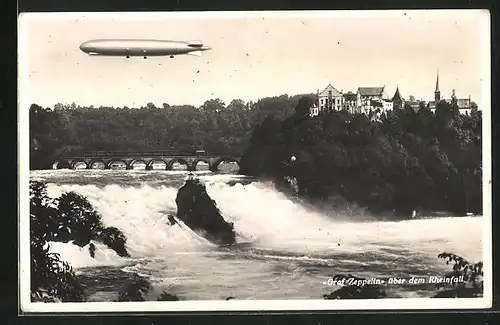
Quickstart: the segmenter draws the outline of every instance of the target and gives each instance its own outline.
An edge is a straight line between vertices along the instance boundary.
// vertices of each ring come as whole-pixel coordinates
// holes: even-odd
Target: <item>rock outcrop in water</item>
[[[195,231],[201,231],[206,239],[217,244],[228,245],[235,243],[235,232],[232,224],[225,221],[216,205],[215,201],[207,194],[205,186],[198,180],[189,178],[186,182],[178,191],[176,199],[177,209],[177,217],[185,223],[190,228]]]

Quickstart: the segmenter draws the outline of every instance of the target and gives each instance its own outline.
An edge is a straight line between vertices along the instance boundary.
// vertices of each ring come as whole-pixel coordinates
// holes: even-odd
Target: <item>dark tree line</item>
[[[296,182],[298,195],[312,199],[323,199],[327,197],[340,196],[347,200],[368,208],[375,213],[389,211],[407,215],[414,211],[446,211],[462,214],[468,212],[480,213],[482,209],[482,169],[481,140],[482,112],[475,109],[468,115],[459,114],[456,104],[443,101],[438,104],[435,113],[424,107],[417,112],[407,109],[390,111],[378,121],[370,120],[365,114],[351,114],[345,111],[326,113],[314,118],[308,116],[309,99],[304,98],[299,102],[293,115],[283,120],[269,115],[255,130],[241,162],[241,172],[249,175],[273,178],[283,189],[289,185],[285,180],[292,178]]]
[[[157,107],[152,102],[141,108],[115,107],[81,107],[74,104],[70,105],[56,104],[54,108],[43,108],[35,104],[30,107],[31,169],[41,169],[50,168],[55,158],[65,155],[96,151],[138,151],[161,150],[192,151],[203,148],[206,152],[241,154],[247,146],[254,127],[263,121],[265,117],[272,115],[282,119],[290,116],[302,95],[292,96],[282,95],[275,97],[267,97],[254,102],[246,103],[238,99],[232,101],[227,105],[219,99],[208,100],[200,107],[187,105],[179,106],[171,106],[167,104]]]

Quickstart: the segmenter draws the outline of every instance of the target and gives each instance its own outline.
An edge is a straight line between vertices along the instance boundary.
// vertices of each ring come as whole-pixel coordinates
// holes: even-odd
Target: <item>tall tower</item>
[[[439,86],[439,70],[438,68],[437,73],[436,86],[434,94],[435,94],[435,98],[434,98],[436,103],[440,101],[441,100]]]
[[[404,106],[404,101],[400,93],[398,85],[395,93],[392,99],[394,107],[395,108],[402,109]]]

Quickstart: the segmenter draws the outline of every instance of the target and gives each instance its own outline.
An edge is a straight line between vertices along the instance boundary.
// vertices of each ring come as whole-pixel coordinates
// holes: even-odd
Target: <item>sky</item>
[[[95,13],[23,14],[19,21],[19,70],[21,102],[28,106],[34,103],[46,107],[52,107],[57,103],[75,103],[79,105],[141,107],[151,102],[159,106],[163,104],[200,106],[208,99],[219,98],[227,104],[234,99],[253,101],[263,97],[290,94],[314,93],[330,84],[340,91],[356,91],[357,87],[384,86],[390,98],[398,87],[405,100],[411,95],[427,101],[433,100],[437,70],[439,69],[441,98],[450,98],[454,88],[458,98],[471,98],[480,106],[489,101],[490,60],[489,15],[487,11],[435,10],[431,11],[349,11],[221,13]],[[79,49],[80,44],[87,40],[104,38],[166,39],[180,41],[199,40],[213,49],[203,53],[201,57],[183,55],[173,58],[166,57],[133,58],[88,56]]]

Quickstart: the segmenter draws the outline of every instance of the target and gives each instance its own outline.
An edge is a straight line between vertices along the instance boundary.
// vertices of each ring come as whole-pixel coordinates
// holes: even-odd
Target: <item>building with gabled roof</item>
[[[338,111],[342,109],[342,93],[340,92],[334,87],[330,83],[324,90],[320,92],[318,90],[318,105],[319,111],[327,110],[328,111],[336,110]]]
[[[382,98],[384,94],[385,88],[385,86],[381,86],[383,87],[358,87],[358,93],[363,97],[369,97],[373,98],[375,97]]]
[[[359,107],[361,111],[368,115],[373,115],[373,113],[370,114],[371,110],[380,114],[384,113],[388,110],[392,110],[392,101],[390,101],[385,91],[385,86],[380,87],[358,87],[357,94],[357,107]]]

